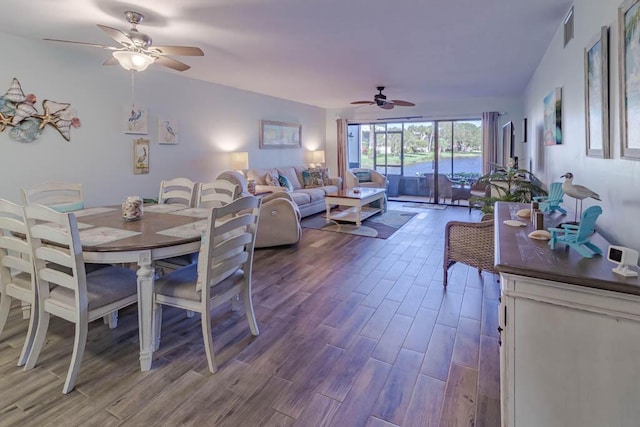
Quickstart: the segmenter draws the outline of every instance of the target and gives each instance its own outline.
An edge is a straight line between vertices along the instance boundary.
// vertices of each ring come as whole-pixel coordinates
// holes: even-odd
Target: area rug
[[[445,205],[440,205],[425,203],[406,203],[402,205],[404,206],[402,207],[409,207],[426,209],[437,210],[444,210],[448,207]]]
[[[373,215],[365,220],[359,228],[354,223],[339,221],[331,221],[328,225],[325,220],[325,212],[320,213],[303,219],[301,222],[302,227],[306,228],[337,232],[383,239],[387,239],[413,217],[417,213],[388,210],[387,212],[380,214]]]

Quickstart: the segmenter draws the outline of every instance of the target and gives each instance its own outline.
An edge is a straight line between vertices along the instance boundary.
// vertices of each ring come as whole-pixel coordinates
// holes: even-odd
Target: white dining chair
[[[37,327],[32,348],[26,361],[25,370],[32,369],[36,364],[44,343],[51,314],[75,324],[75,335],[71,361],[63,389],[64,395],[74,388],[77,375],[79,371],[87,339],[88,323],[112,312],[135,303],[137,299],[137,277],[135,271],[124,267],[110,266],[102,268],[87,274],[82,256],[82,246],[74,213],[60,213],[41,205],[29,205],[24,208],[27,225],[27,235],[37,279]]]
[[[198,207],[205,207],[209,208],[214,207],[220,207],[230,203],[233,201],[237,190],[237,185],[222,179],[206,183],[200,183],[198,187],[197,198],[196,197]]]
[[[242,294],[246,314],[251,332],[256,337],[259,331],[252,304],[251,281],[255,239],[260,210],[261,199],[253,197],[242,197],[229,204],[219,208],[212,208],[208,218],[207,232],[203,236],[198,263],[172,272],[156,280],[154,295],[154,315],[155,345],[159,346],[162,314],[162,306],[166,305],[200,313],[202,330],[209,370],[214,374],[217,369],[214,357],[211,323],[211,310],[225,302],[236,299]]]
[[[55,182],[46,182],[30,188],[22,189],[22,196],[24,205],[37,204],[48,206],[55,210],[62,212],[74,211],[84,208],[84,202],[82,184],[77,183]]]
[[[37,319],[37,310],[33,309],[36,300],[35,295],[35,280],[29,245],[26,239],[26,225],[24,219],[23,207],[6,200],[0,199],[0,337],[8,319],[13,300],[17,300],[27,304],[32,308],[25,340],[17,365],[21,366],[25,364],[33,341]]]
[[[174,179],[161,181],[158,199],[158,204],[181,204],[190,207],[194,207],[197,190],[197,183],[192,181],[187,178],[176,178]]]

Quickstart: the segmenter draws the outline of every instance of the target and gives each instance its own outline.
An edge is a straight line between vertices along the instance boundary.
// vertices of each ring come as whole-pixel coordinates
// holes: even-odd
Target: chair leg
[[[63,394],[66,394],[73,390],[77,375],[79,371],[86,344],[88,324],[85,322],[75,324],[75,330],[74,347],[70,365],[63,389]]]
[[[161,337],[162,316],[163,308],[161,304],[154,303],[153,310],[153,337],[154,341],[153,343],[154,351],[157,351],[159,348]]]
[[[31,312],[31,304],[25,301],[22,301],[21,305],[22,313],[22,318],[25,319],[25,320],[30,318]]]
[[[103,316],[103,322],[107,325],[108,325],[109,329],[113,329],[117,328],[118,320],[118,311],[113,311],[115,312],[110,313],[107,315]]]
[[[231,305],[232,311],[238,311],[240,307],[240,304],[239,295],[235,295],[231,300]]]
[[[215,373],[217,369],[213,347],[213,340],[211,326],[211,318],[209,310],[204,310],[201,314],[201,322],[204,344],[206,354],[208,363],[209,369],[211,373]]]
[[[254,311],[252,303],[252,297],[250,292],[246,288],[243,292],[244,305],[247,318],[252,335],[256,336],[259,335],[259,330]]]
[[[37,327],[38,312],[34,309],[31,313],[30,317],[29,322],[27,333],[21,354],[18,361],[17,366],[24,366],[31,351],[35,338],[36,331]]]
[[[187,318],[193,318],[195,314],[195,312],[190,310],[187,310],[186,312]]]
[[[49,313],[39,309],[38,314],[38,319],[36,332],[34,340],[25,365],[23,370],[29,370],[33,368],[37,362],[40,352],[42,349],[48,328],[49,323],[50,315]]]
[[[12,301],[12,298],[4,293],[0,294],[0,335],[1,335],[6,324],[10,310]]]
[[[446,265],[443,268],[444,272],[443,283],[443,287],[445,287],[446,289],[448,278],[448,269]]]

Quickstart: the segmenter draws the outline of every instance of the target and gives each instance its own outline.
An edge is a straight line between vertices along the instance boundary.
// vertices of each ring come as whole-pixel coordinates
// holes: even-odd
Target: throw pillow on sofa
[[[279,183],[279,187],[280,186],[286,189],[286,191],[291,192],[293,191],[293,187],[291,183],[287,177],[282,175],[280,175],[278,179]]]
[[[306,170],[302,172],[304,184],[304,188],[313,188],[320,187],[324,185],[321,172],[313,170]]]
[[[322,185],[326,186],[331,185],[331,181],[329,175],[329,171],[327,167],[318,167],[314,168],[310,168],[309,171],[313,172],[317,172],[321,173]]]
[[[279,175],[276,171],[271,171],[265,175],[265,181],[267,185],[274,186],[282,186],[279,182]]]

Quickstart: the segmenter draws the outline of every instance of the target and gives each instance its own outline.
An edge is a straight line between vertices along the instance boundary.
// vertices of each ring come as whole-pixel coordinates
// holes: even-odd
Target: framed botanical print
[[[609,133],[609,92],[608,87],[609,83],[608,66],[608,27],[604,26],[599,33],[589,44],[584,53],[585,73],[585,95],[586,151],[587,156],[593,157],[610,158]]]
[[[620,123],[621,157],[626,158],[640,160],[640,0],[626,0],[618,10],[619,44],[618,60],[620,93]]]

